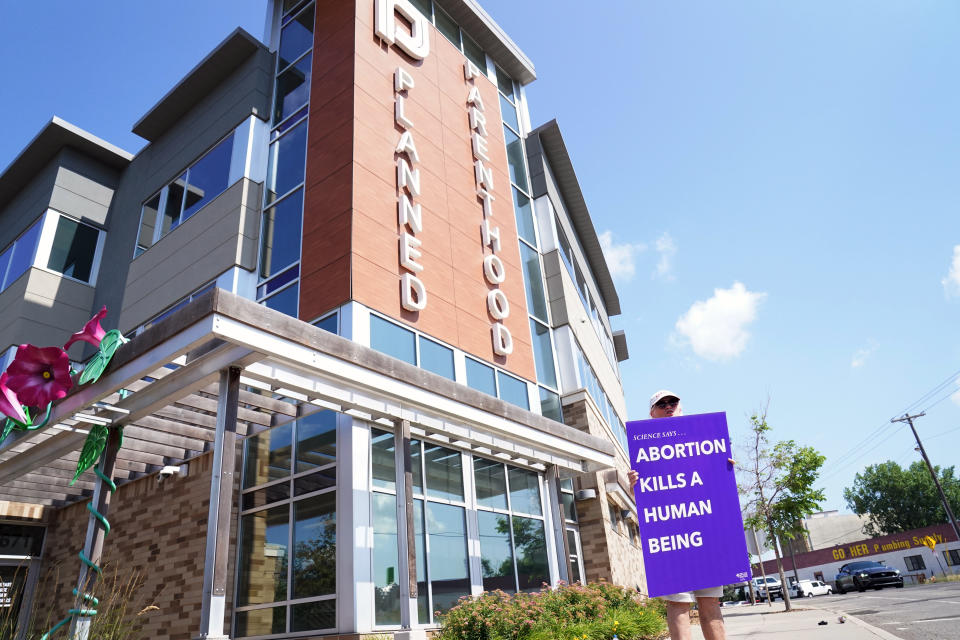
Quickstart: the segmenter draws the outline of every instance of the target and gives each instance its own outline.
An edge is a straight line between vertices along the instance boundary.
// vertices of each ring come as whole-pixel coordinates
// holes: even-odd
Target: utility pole
[[[891,422],[905,422],[909,424],[917,443],[920,452],[928,468],[929,472],[938,491],[944,508],[957,537],[960,541],[960,527],[952,511],[933,467],[927,455],[913,423],[913,419],[925,416],[925,412],[913,415],[905,414],[904,417],[891,419]]]

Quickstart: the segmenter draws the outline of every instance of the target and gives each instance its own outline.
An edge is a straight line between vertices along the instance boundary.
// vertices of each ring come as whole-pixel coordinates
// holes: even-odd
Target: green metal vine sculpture
[[[13,361],[0,376],[0,416],[5,416],[0,443],[14,431],[29,432],[45,427],[50,418],[54,402],[64,397],[74,383],[67,350],[74,342],[81,341],[97,346],[97,353],[90,359],[77,379],[78,385],[96,382],[104,372],[118,348],[127,341],[118,330],[104,331],[99,324],[108,310],[104,306],[84,327],[82,331],[73,334],[64,346],[40,348],[27,344],[20,345]],[[75,475],[70,484],[74,484],[81,474],[92,467],[101,482],[101,490],[115,491],[117,485],[103,470],[104,453],[110,434],[110,426],[97,424],[91,428],[80,454]],[[91,618],[97,615],[98,598],[80,590],[87,585],[81,583],[73,592],[78,604],[69,610],[67,616],[40,638],[45,640],[76,618]],[[92,523],[102,528],[106,537],[110,530],[109,520],[90,502],[87,506]],[[81,575],[85,576],[88,569],[98,576],[102,575],[102,569],[81,549],[79,557],[84,566]],[[43,412],[44,418],[34,423],[34,418]],[[122,444],[122,427],[114,427],[119,430],[118,435]]]

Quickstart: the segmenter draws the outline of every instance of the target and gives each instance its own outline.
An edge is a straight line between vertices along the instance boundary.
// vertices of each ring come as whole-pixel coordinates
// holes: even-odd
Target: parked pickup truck
[[[771,601],[778,597],[783,598],[782,587],[779,579],[768,576],[765,580],[761,577],[757,577],[752,580],[754,588],[757,593],[758,599],[765,599],[769,590]]]

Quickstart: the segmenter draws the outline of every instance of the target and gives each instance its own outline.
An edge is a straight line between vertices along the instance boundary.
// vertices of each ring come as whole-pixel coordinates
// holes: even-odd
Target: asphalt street
[[[855,592],[839,595],[820,596],[795,600],[796,606],[807,608],[821,608],[833,611],[841,610],[893,635],[904,640],[960,640],[960,582],[909,586],[901,589],[885,588],[880,591],[872,590],[862,593]]]

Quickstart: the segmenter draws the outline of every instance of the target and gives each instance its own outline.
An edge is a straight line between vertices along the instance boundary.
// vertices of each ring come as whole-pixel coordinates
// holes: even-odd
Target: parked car
[[[766,599],[768,589],[772,600],[778,597],[783,598],[782,587],[779,579],[769,576],[765,578],[765,582],[763,577],[753,578],[752,582],[757,595],[758,599]]]
[[[833,593],[833,587],[819,580],[800,580],[797,584],[793,585],[793,593],[794,597],[812,597],[816,595],[828,595]]]
[[[859,561],[842,565],[835,579],[836,591],[841,594],[847,591],[855,589],[861,592],[868,588],[881,589],[885,586],[903,587],[903,578],[898,570],[874,561]]]

